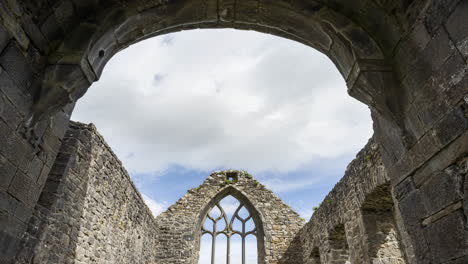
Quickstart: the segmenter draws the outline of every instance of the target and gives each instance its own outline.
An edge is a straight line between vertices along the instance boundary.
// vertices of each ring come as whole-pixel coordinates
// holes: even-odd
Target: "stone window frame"
[[[202,228],[206,217],[210,210],[218,204],[222,200],[226,197],[230,195],[239,201],[249,212],[254,223],[256,232],[257,248],[257,264],[266,264],[265,260],[266,256],[265,244],[264,219],[262,215],[255,207],[248,197],[243,193],[234,187],[232,186],[227,186],[215,195],[205,206],[201,212],[199,216],[198,222],[195,233],[196,235],[196,257],[193,264],[198,264],[201,242],[201,238],[203,234]]]

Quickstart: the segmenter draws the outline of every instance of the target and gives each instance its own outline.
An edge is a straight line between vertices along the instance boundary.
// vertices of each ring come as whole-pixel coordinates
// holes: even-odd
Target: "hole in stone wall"
[[[104,57],[105,53],[105,51],[104,50],[100,50],[98,54],[99,57],[102,58]]]
[[[329,256],[331,263],[336,264],[350,264],[349,247],[347,242],[345,228],[343,224],[337,226],[330,232],[329,237]]]
[[[319,248],[318,247],[314,247],[310,254],[309,261],[307,264],[321,264]]]
[[[369,250],[369,256],[371,263],[395,263],[402,264],[406,263],[402,250],[398,230],[394,219],[393,208],[394,206],[391,194],[391,190],[389,184],[385,184],[376,188],[372,193],[367,196],[362,206],[362,212],[365,229],[367,236],[367,242]]]
[[[226,174],[226,178],[228,181],[235,182],[238,180],[238,173],[236,172],[227,172]]]

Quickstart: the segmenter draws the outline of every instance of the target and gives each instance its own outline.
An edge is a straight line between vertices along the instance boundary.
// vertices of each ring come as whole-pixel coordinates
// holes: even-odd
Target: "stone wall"
[[[61,145],[74,104],[69,101],[66,106],[57,108],[52,117],[38,122],[33,137],[25,137],[28,132],[24,130],[24,122],[31,117],[31,107],[40,88],[44,69],[47,62],[45,56],[47,40],[43,37],[38,28],[31,20],[31,16],[26,14],[20,3],[13,1],[0,1],[0,262],[9,262],[18,253],[20,240],[26,230],[29,221]]]
[[[398,264],[413,263],[417,257],[405,225],[395,205],[395,199],[408,199],[408,194],[398,189],[393,196],[388,177],[380,156],[378,144],[372,139],[350,164],[342,178],[315,211],[309,222],[305,224],[303,219],[273,193],[247,173],[240,171],[214,172],[199,186],[190,190],[164,213],[154,218],[131,181],[123,166],[93,126],[72,122],[65,136],[58,155],[35,209],[17,257],[17,263],[185,263],[194,264],[198,262],[202,220],[212,206],[227,195],[231,195],[246,204],[258,223],[259,263],[272,264],[279,263],[304,264],[321,263]],[[448,167],[441,161],[442,177],[432,179],[442,181],[437,192],[448,191],[453,184],[458,186],[457,191],[445,195],[446,200],[428,201],[427,206],[442,208],[448,204],[448,209],[443,209],[421,222],[429,235],[437,230],[427,229],[430,223],[441,221],[453,221],[451,213],[460,211],[466,201],[467,185],[464,180],[468,169],[468,160],[466,156]],[[460,249],[435,248],[439,254],[447,254]],[[235,180],[228,180],[227,172],[236,174]],[[445,237],[449,241],[458,237]],[[456,199],[456,203],[450,203],[451,199]]]
[[[73,122],[71,124],[43,192],[35,209],[27,234],[23,240],[22,250],[16,261],[19,263],[155,263],[156,221],[133,184],[124,168],[100,135],[96,131],[94,125],[85,125]]]
[[[118,51],[144,38],[185,29],[226,27],[255,30],[296,40],[324,52],[335,64],[346,81],[349,94],[369,106],[373,117],[376,140],[395,193],[397,214],[408,231],[415,258],[413,263],[468,263],[468,231],[466,199],[467,190],[459,187],[465,185],[464,176],[452,172],[451,168],[460,167],[468,150],[468,48],[468,2],[464,0],[379,1],[371,0],[272,1],[188,0],[181,1],[77,0],[6,0],[0,3],[0,260],[9,263],[19,251],[19,243],[43,189],[61,144],[73,106],[99,76],[107,61]]]
[[[232,182],[227,181],[226,172],[215,172],[206,179],[203,184],[191,190],[167,210],[155,219],[145,204],[119,160],[97,132],[94,126],[71,122],[55,162],[25,234],[16,263],[191,263],[196,264],[198,259],[201,230],[201,221],[215,202],[228,195],[234,196],[249,207],[259,225],[258,240],[261,245],[259,256],[259,263],[299,263],[302,249],[295,236],[305,223],[303,219],[273,193],[245,172],[236,172],[236,180]]]
[[[398,217],[394,213],[395,209],[390,188],[389,179],[381,159],[377,144],[372,138],[364,149],[359,152],[355,159],[348,166],[344,176],[335,186],[316,210],[310,220],[305,226],[299,235],[303,248],[304,263],[344,263],[348,260],[352,263],[371,264],[389,263],[393,264],[414,263],[410,261],[406,262],[407,256],[412,259],[410,248],[403,246],[410,244],[402,226],[397,226]]]
[[[300,262],[301,249],[299,242],[295,237],[305,223],[303,219],[287,205],[282,202],[279,197],[269,190],[244,171],[231,171],[237,173],[237,181],[227,182],[226,172],[214,172],[199,186],[190,190],[179,200],[166,211],[157,217],[157,233],[159,238],[156,250],[158,255],[158,263],[197,263],[198,258],[202,221],[209,209],[218,201],[226,196],[231,195],[246,204],[253,215],[258,214],[260,231],[256,241],[264,245],[258,254],[260,263],[274,264],[279,263],[288,263],[295,264]]]

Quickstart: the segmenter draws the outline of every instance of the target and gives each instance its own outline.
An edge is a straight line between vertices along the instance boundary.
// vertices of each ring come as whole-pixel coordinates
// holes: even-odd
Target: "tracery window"
[[[230,264],[257,264],[257,240],[258,230],[253,220],[253,216],[244,203],[229,195],[220,201],[215,203],[207,213],[202,223],[201,232],[201,240],[199,264],[219,264],[223,263]]]

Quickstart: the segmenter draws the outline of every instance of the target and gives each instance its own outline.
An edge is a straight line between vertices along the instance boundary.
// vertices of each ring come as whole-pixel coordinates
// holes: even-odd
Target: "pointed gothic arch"
[[[197,255],[195,259],[198,261],[200,251],[201,239],[204,234],[210,233],[214,242],[217,235],[223,234],[229,239],[228,231],[232,231],[232,235],[237,234],[241,236],[243,240],[250,235],[255,234],[257,242],[257,264],[264,264],[266,255],[265,250],[265,238],[264,219],[262,214],[253,204],[247,196],[239,190],[232,186],[228,186],[215,195],[205,206],[199,215],[198,222],[196,226],[197,229],[195,233],[196,235]],[[239,201],[239,205],[231,218],[231,219],[226,220],[226,229],[222,232],[209,232],[209,230],[204,230],[204,224],[207,218],[211,218],[209,215],[210,211],[215,207],[219,207],[221,211],[220,220],[225,214],[222,208],[219,204],[222,200],[229,196],[231,196]],[[243,219],[244,225],[247,220],[252,219],[255,226],[255,233],[245,230],[240,231],[232,229],[232,224],[242,206],[245,207],[249,213],[249,216]]]

